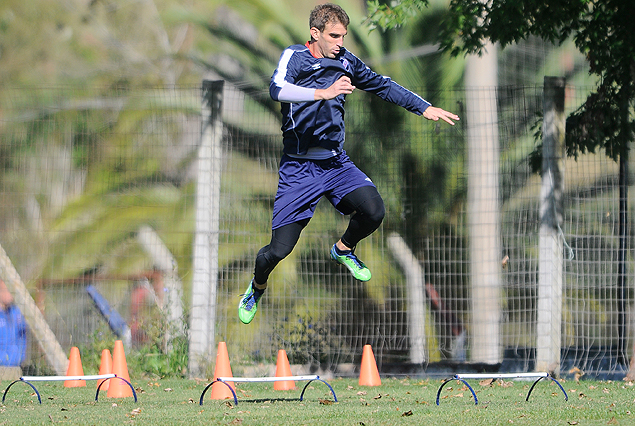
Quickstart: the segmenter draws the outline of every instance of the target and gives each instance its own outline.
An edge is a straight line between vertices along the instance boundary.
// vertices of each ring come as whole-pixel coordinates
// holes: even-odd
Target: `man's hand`
[[[433,121],[437,121],[440,119],[452,125],[456,124],[451,120],[461,120],[458,116],[454,114],[437,107],[430,106],[424,111],[423,116],[425,118]]]
[[[314,95],[314,100],[328,100],[333,99],[341,94],[351,94],[355,88],[352,84],[350,78],[346,76],[342,76],[334,83],[326,89],[316,89]]]

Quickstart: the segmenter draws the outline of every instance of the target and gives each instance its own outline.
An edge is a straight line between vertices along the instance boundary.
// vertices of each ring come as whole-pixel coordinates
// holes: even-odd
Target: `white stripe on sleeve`
[[[286,79],[289,61],[295,52],[293,49],[286,49],[281,56],[278,68],[273,80],[275,85],[281,89],[277,96],[279,102],[304,102],[313,101],[315,89],[307,88],[299,86],[289,83]]]

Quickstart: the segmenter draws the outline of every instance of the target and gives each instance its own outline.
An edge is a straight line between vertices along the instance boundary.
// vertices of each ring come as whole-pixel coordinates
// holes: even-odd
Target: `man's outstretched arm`
[[[422,115],[427,119],[434,121],[438,121],[440,119],[452,125],[456,124],[451,120],[456,120],[456,121],[460,120],[459,116],[453,113],[449,112],[437,107],[431,106],[427,107]]]

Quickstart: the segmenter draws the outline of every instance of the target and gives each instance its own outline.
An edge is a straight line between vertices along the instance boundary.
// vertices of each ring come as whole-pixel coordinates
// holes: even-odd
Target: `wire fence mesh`
[[[273,273],[255,321],[247,327],[239,323],[236,312],[239,296],[250,282],[257,250],[269,242],[271,214],[277,183],[277,165],[281,155],[279,107],[267,99],[266,93],[247,93],[226,84],[223,94],[222,178],[220,191],[219,264],[214,342],[226,341],[235,372],[264,370],[275,362],[278,349],[285,349],[291,363],[348,375],[360,358],[363,345],[372,344],[380,371],[408,372],[412,345],[409,318],[409,289],[400,262],[387,243],[388,236],[399,235],[422,265],[425,290],[425,371],[437,363],[455,365],[470,362],[474,346],[496,344],[503,370],[524,372],[534,368],[536,337],[540,176],[531,171],[528,159],[536,144],[534,136],[542,107],[542,86],[512,86],[426,93],[427,100],[465,117],[465,94],[494,96],[499,136],[498,211],[489,212],[500,220],[501,291],[497,343],[472,340],[472,285],[467,200],[469,175],[465,120],[453,127],[427,121],[360,92],[347,99],[347,153],[373,180],[385,201],[387,213],[381,229],[359,245],[358,254],[373,271],[373,280],[360,284],[329,259],[328,251],[344,230],[348,220],[322,201],[294,251]],[[185,309],[182,324],[190,324],[198,155],[201,132],[201,86],[137,89],[89,88],[82,90],[63,87],[6,90],[0,106],[0,242],[65,351],[76,345],[92,348],[123,331],[113,329],[86,290],[92,284],[124,318],[131,333],[131,350],[137,351],[152,340],[171,336],[165,321],[170,290],[178,289]],[[621,304],[617,283],[619,192],[619,166],[599,152],[566,161],[565,216],[561,228],[565,246],[561,373],[575,367],[593,374],[622,374],[625,358],[632,356],[632,256],[627,252],[626,304]],[[143,227],[150,227],[173,258],[173,270],[166,271],[157,255],[138,238]],[[24,368],[37,373],[48,371],[43,351],[32,335]],[[587,88],[567,87],[567,110],[572,110],[586,98]],[[175,287],[166,286],[167,272],[176,276]],[[620,315],[626,315],[626,329],[619,329]],[[626,354],[617,353],[620,341],[625,342]]]

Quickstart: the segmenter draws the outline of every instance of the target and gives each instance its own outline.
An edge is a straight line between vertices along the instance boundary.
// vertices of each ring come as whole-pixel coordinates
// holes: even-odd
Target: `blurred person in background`
[[[25,320],[18,307],[14,305],[14,300],[5,283],[0,278],[0,366],[20,366],[24,361],[26,357],[27,340],[28,328]]]

